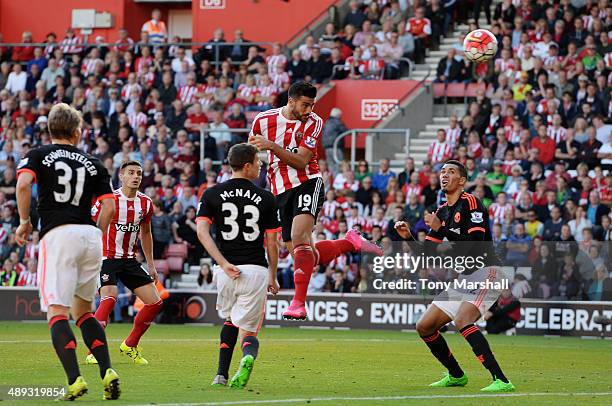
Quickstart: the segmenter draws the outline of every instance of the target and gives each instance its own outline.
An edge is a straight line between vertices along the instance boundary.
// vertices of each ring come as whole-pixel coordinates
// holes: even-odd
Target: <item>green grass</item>
[[[208,403],[238,401],[250,402],[284,399],[314,399],[309,402],[317,405],[438,404],[461,405],[484,404],[551,404],[584,404],[595,405],[612,404],[612,395],[564,396],[558,394],[583,393],[612,393],[612,341],[569,338],[489,336],[490,343],[505,372],[518,389],[516,393],[529,396],[486,398],[458,398],[457,395],[479,395],[479,389],[489,383],[490,376],[475,358],[462,337],[454,334],[446,337],[456,357],[469,375],[470,382],[466,388],[428,389],[427,384],[441,377],[442,370],[425,346],[415,334],[385,331],[337,331],[288,328],[278,329],[263,329],[260,335],[260,352],[247,390],[214,389],[209,386],[216,372],[219,328],[183,325],[154,325],[141,341],[145,357],[151,362],[148,366],[135,366],[118,353],[119,344],[128,333],[131,326],[126,324],[111,324],[107,330],[115,369],[121,376],[123,393],[120,401],[112,404]],[[44,323],[1,322],[0,327],[0,385],[62,385],[65,377],[50,343],[48,329]],[[101,402],[101,387],[97,366],[84,365],[85,349],[77,328],[72,326],[80,340],[77,349],[83,375],[89,384],[90,390],[78,403]],[[423,399],[313,400],[319,398],[403,397],[402,396],[451,395],[447,398]],[[237,347],[230,374],[234,372],[241,355]],[[1,404],[52,404],[40,401],[33,402],[5,402]],[[551,393],[543,396],[533,393]],[[291,404],[306,404],[302,401]]]

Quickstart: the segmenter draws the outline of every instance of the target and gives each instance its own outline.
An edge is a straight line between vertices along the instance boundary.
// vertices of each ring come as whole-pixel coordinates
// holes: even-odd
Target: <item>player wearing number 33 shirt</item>
[[[277,236],[280,226],[275,199],[271,193],[254,185],[251,181],[259,176],[260,166],[257,150],[254,146],[243,143],[235,145],[228,152],[228,160],[233,172],[231,179],[206,190],[201,199],[198,210],[197,225],[198,237],[206,250],[218,265],[213,268],[213,279],[218,287],[217,308],[226,320],[221,332],[219,363],[217,375],[212,385],[227,385],[228,373],[234,347],[239,334],[243,337],[242,346],[243,356],[239,369],[230,382],[231,387],[242,388],[248,381],[259,346],[257,335],[264,318],[267,291],[276,294],[278,290],[277,278],[278,248]],[[211,225],[215,227],[216,245],[210,234]],[[264,235],[266,239],[268,258],[266,261],[264,246]]]

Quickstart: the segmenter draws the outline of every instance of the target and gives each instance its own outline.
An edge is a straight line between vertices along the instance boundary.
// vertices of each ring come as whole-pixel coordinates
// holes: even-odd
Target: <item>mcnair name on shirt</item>
[[[262,199],[259,195],[255,193],[248,189],[237,188],[233,190],[227,190],[220,194],[221,200],[225,201],[230,198],[238,197],[242,197],[247,198],[254,202],[256,205],[260,203]]]

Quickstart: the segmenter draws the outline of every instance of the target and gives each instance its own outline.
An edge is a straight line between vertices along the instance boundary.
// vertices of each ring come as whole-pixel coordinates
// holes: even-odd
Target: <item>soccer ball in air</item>
[[[496,55],[498,47],[497,39],[490,31],[483,29],[477,29],[467,34],[463,42],[463,47],[465,55],[469,60],[476,62],[484,62],[492,58]]]

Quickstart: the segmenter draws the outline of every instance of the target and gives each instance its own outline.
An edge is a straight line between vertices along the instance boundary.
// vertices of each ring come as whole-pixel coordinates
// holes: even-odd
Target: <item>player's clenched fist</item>
[[[266,138],[260,135],[255,135],[257,136],[250,136],[249,139],[248,143],[255,146],[261,151],[274,149],[275,143],[272,142]]]
[[[395,223],[394,227],[396,231],[403,239],[407,239],[411,236],[410,227],[408,223],[404,221],[399,221]]]

